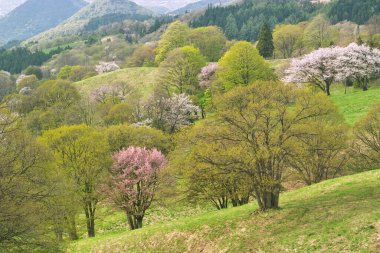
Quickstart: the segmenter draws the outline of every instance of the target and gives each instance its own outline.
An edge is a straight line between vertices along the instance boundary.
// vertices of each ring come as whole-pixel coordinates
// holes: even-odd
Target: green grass
[[[356,121],[362,117],[364,117],[375,103],[380,102],[380,81],[371,84],[369,90],[364,92],[360,89],[354,88],[347,88],[347,93],[346,95],[343,86],[333,86],[331,98],[344,116],[347,122],[352,126]]]
[[[93,89],[100,87],[104,85],[109,85],[116,81],[123,81],[132,87],[140,91],[143,96],[147,96],[152,93],[154,87],[157,83],[159,74],[158,68],[143,67],[139,68],[129,68],[121,69],[116,71],[95,76],[81,81],[73,84],[79,89],[80,93],[85,94],[90,94]]]
[[[255,204],[219,211],[210,211],[203,214],[155,225],[149,225],[137,231],[121,231],[104,234],[96,238],[83,240],[70,244],[67,252],[235,252],[380,252],[380,170],[378,170],[331,180],[281,195],[281,209],[257,214]]]

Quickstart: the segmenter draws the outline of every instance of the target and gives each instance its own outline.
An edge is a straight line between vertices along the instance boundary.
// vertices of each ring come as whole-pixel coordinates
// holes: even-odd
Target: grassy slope
[[[359,119],[367,114],[367,113],[375,103],[380,101],[380,80],[375,83],[372,83],[369,90],[365,92],[359,89],[350,88],[347,90],[347,94],[344,94],[344,87],[334,87],[332,91],[331,99],[333,100],[345,117],[348,123],[352,125]]]
[[[157,82],[158,77],[159,73],[157,68],[141,67],[143,68],[129,68],[121,69],[117,71],[107,73],[83,80],[74,84],[76,85],[82,94],[88,94],[95,88],[105,85],[111,84],[115,81],[120,80],[127,82],[132,87],[136,87],[144,96],[149,95],[152,91],[154,86]]]
[[[380,171],[378,170],[332,180],[291,192],[285,193],[281,196],[281,209],[264,213],[255,213],[256,205],[250,204],[242,207],[210,212],[200,215],[160,224],[149,226],[137,231],[112,233],[93,239],[86,239],[70,245],[69,252],[287,252],[378,252],[380,248]]]

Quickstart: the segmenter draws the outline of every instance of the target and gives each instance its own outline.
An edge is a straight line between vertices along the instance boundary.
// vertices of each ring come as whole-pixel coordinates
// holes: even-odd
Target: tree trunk
[[[265,192],[256,191],[256,195],[259,206],[262,211],[265,211],[271,209],[277,209],[279,206],[279,190],[275,190],[271,192],[269,191],[263,191]]]
[[[95,209],[96,203],[92,203],[92,201],[86,201],[85,209],[86,221],[87,227],[88,237],[95,237]]]
[[[56,240],[58,242],[62,242],[63,240],[63,231],[61,227],[57,227],[55,230]]]
[[[127,218],[128,224],[131,230],[133,230],[137,229],[142,228],[143,224],[143,220],[144,216],[138,215],[131,215],[127,213]]]
[[[68,224],[68,229],[69,239],[72,240],[78,240],[79,238],[79,237],[77,233],[76,225],[75,216],[74,216],[67,218]]]
[[[326,82],[326,93],[329,97],[331,95],[330,90],[331,83],[330,82]]]

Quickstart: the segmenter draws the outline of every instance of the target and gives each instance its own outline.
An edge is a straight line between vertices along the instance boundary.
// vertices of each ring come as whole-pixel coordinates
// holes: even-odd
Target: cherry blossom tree
[[[338,73],[337,63],[337,59],[341,56],[344,49],[340,47],[332,47],[328,48],[321,48],[306,55],[300,58],[294,59],[291,64],[290,68],[286,72],[286,76],[283,80],[287,83],[295,83],[299,84],[306,83],[310,83],[318,87],[322,90],[328,95],[330,95],[330,88],[332,84],[337,77]]]
[[[100,74],[115,71],[120,69],[120,67],[114,62],[101,62],[103,61],[99,62],[99,65],[96,65],[95,70],[98,74]]]
[[[209,88],[211,84],[212,80],[213,75],[214,76],[219,65],[215,62],[212,62],[210,63],[201,69],[201,73],[198,75],[199,83],[200,87],[204,89]]]
[[[153,200],[158,184],[158,173],[166,163],[166,159],[162,153],[156,149],[149,150],[145,148],[131,146],[127,149],[124,149],[116,153],[113,158],[114,161],[112,169],[113,175],[111,179],[110,191],[111,197],[116,204],[126,212],[128,223],[132,230],[141,228],[144,216],[146,211],[150,206]]]
[[[370,78],[380,73],[380,50],[378,49],[372,48],[366,45],[359,45],[355,43],[351,43],[351,44],[342,50],[341,55],[337,58],[335,62],[335,66],[337,70],[337,75],[336,77],[337,81],[341,81],[354,80],[362,87],[364,91],[368,90],[368,83]]]

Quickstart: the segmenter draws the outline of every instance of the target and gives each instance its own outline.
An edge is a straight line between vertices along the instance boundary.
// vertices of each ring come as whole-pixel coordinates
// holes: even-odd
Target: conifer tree
[[[237,38],[239,31],[235,17],[231,14],[227,17],[227,21],[225,29],[226,36],[230,39]]]
[[[257,46],[257,48],[261,56],[268,58],[273,56],[274,47],[272,33],[267,23],[264,23],[261,28],[260,35],[259,33],[259,38]]]

